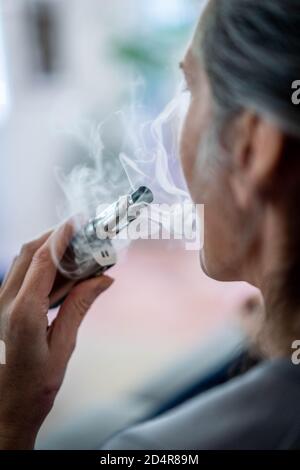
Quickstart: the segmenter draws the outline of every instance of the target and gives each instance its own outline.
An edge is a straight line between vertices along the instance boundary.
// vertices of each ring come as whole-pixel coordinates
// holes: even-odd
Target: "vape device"
[[[51,301],[51,308],[58,306],[63,300],[71,286],[79,282],[101,274],[111,267],[116,264],[117,257],[112,238],[139,216],[140,210],[153,202],[153,195],[150,189],[142,185],[135,191],[128,195],[122,197],[94,218],[90,219],[75,235],[72,239],[61,260],[58,267],[58,271],[50,297]]]

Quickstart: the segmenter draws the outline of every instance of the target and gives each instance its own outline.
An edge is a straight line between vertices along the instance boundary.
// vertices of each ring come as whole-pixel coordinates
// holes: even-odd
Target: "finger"
[[[35,253],[45,242],[49,237],[53,231],[52,230],[45,233],[38,238],[28,243],[24,244],[21,249],[20,253],[14,260],[10,269],[6,275],[3,282],[2,287],[2,292],[5,297],[10,298],[14,298],[17,294],[23,282],[26,273],[28,269],[33,257]]]
[[[58,305],[59,301],[61,305],[63,299],[65,299],[77,282],[74,280],[68,280],[66,279],[64,283],[57,289],[55,288],[55,284],[49,296],[49,300],[50,308],[56,308],[52,306]]]
[[[57,271],[57,264],[62,257],[72,237],[74,230],[73,220],[69,220],[52,233],[46,241],[35,253],[30,264],[18,295],[19,299],[26,299],[26,303],[30,302],[36,305],[37,302],[45,304],[45,299],[47,299],[51,291]]]
[[[57,316],[51,328],[49,339],[49,345],[54,361],[67,361],[74,350],[78,329],[86,313],[96,298],[103,292],[111,286],[114,281],[110,276],[102,275],[100,277],[85,281],[73,288],[73,289],[61,307]]]

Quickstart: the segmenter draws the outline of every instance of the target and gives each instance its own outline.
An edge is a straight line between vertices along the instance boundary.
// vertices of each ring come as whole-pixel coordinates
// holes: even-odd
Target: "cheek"
[[[248,222],[247,218],[240,211],[237,206],[232,190],[227,172],[223,171],[222,168],[214,169],[212,180],[207,189],[204,215],[204,248],[201,253],[201,263],[207,275],[219,281],[232,281],[241,280],[241,276],[243,265],[249,245],[244,235]]]
[[[219,280],[226,280],[217,276],[223,271],[228,259],[228,254],[232,252],[234,243],[233,236],[234,227],[232,209],[230,199],[230,194],[224,180],[214,175],[213,180],[209,186],[206,193],[205,213],[204,224],[204,249],[202,253],[202,257],[205,261],[205,266],[207,274]]]
[[[238,278],[237,272],[241,261],[239,257],[240,249],[240,218],[235,206],[230,181],[230,176],[226,166],[219,161],[219,147],[210,131],[203,127],[195,129],[188,116],[182,140],[182,163],[187,182],[193,201],[198,204],[204,204],[204,242],[204,248],[201,253],[201,263],[206,274],[213,278],[221,281],[234,280]]]
[[[210,277],[218,278],[230,246],[230,234],[226,225],[227,218],[222,218],[222,210],[224,206],[224,192],[226,195],[225,185],[220,176],[220,169],[216,168],[212,169],[211,165],[215,155],[208,155],[208,151],[207,132],[201,132],[200,122],[198,127],[195,126],[195,113],[192,105],[191,105],[185,121],[181,139],[181,157],[183,170],[189,191],[194,202],[198,204],[204,204],[204,221],[202,218],[200,223],[204,224],[204,248],[200,254],[200,259],[203,270]]]
[[[236,209],[231,189],[229,174],[221,163],[218,163],[220,149],[212,133],[211,116],[207,106],[205,106],[206,101],[203,96],[201,99],[191,101],[181,135],[180,149],[183,172],[192,198],[195,203],[204,205],[204,248],[201,253],[201,263],[206,273],[211,277],[221,281],[235,280],[239,279],[239,271],[241,267],[243,258],[243,250],[241,246],[240,235],[246,222],[239,215]]]

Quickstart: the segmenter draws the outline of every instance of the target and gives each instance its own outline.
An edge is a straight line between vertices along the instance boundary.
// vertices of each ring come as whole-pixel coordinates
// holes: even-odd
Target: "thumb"
[[[74,287],[71,291],[61,307],[56,318],[50,327],[49,336],[49,347],[52,355],[57,356],[56,360],[63,361],[68,360],[75,347],[77,334],[80,325],[86,313],[94,301],[98,296],[112,285],[114,279],[105,275],[100,276],[83,282]]]

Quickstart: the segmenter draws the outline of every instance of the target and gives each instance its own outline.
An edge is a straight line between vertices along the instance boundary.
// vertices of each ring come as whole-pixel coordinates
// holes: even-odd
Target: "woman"
[[[205,244],[200,256],[202,267],[209,276],[220,281],[245,280],[260,289],[266,302],[258,338],[264,361],[246,373],[193,399],[161,416],[120,433],[105,445],[105,449],[269,449],[292,448],[300,444],[299,402],[300,382],[300,368],[291,362],[292,343],[300,337],[300,230],[300,203],[300,108],[292,104],[292,82],[300,78],[300,3],[296,0],[209,0],[202,16],[192,43],[181,66],[191,95],[190,105],[181,139],[182,166],[193,201],[206,205],[205,224]],[[0,368],[0,448],[32,448],[39,428],[51,408],[73,349],[78,328],[85,313],[97,295],[113,282],[108,276],[84,282],[71,291],[51,329],[47,330],[46,314],[55,273],[50,254],[50,246],[54,239],[62,254],[72,231],[69,224],[56,233],[48,234],[26,246],[16,260],[1,290],[1,336],[7,344],[7,366]]]

